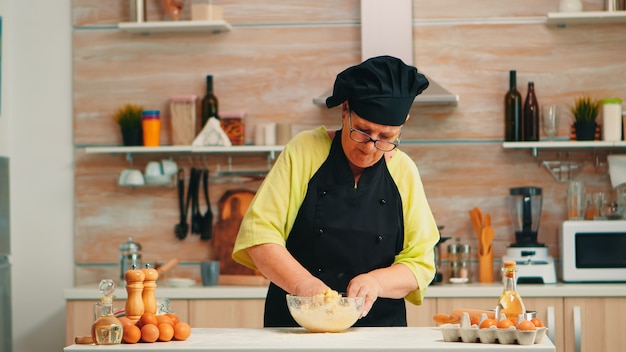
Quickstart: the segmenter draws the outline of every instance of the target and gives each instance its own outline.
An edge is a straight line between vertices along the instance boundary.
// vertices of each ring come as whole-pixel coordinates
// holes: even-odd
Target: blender
[[[548,247],[543,244],[537,242],[538,230],[541,216],[542,198],[542,189],[538,187],[516,187],[510,189],[509,206],[509,210],[513,228],[515,235],[515,242],[508,247],[506,253],[501,260],[506,261],[515,261],[517,264],[517,283],[556,283],[556,273],[554,260],[549,254]]]

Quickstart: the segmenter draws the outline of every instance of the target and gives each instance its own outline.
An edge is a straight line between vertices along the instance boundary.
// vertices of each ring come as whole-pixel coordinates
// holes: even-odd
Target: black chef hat
[[[350,67],[337,75],[333,90],[333,96],[326,98],[326,106],[330,108],[338,105],[348,100],[351,109],[364,119],[382,125],[396,126],[403,125],[415,97],[428,87],[429,83],[426,77],[418,72],[415,67],[407,65],[400,59],[389,56],[377,56],[369,59],[358,65]]]

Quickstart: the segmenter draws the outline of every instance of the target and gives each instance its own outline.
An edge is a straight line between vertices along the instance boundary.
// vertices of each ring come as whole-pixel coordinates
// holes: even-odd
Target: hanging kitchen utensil
[[[192,168],[192,180],[190,183],[190,190],[192,193],[192,197],[191,226],[192,230],[190,231],[194,234],[200,234],[202,229],[203,217],[199,209],[199,194],[198,196],[199,189],[199,185],[201,177],[202,169]]]
[[[188,230],[188,225],[186,222],[186,209],[188,205],[185,204],[184,200],[185,186],[185,182],[184,169],[180,168],[177,174],[178,197],[179,203],[179,207],[180,221],[175,227],[175,234],[177,238],[182,240],[187,236]]]
[[[207,210],[202,218],[201,240],[208,240],[212,238],[213,228],[213,214],[211,209],[211,205],[208,191],[209,179],[209,169],[204,169],[202,174],[203,192],[207,207]]]

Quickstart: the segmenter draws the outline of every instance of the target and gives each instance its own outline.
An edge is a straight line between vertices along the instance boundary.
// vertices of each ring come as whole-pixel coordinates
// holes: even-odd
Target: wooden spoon
[[[492,249],[492,242],[495,236],[494,228],[489,225],[484,228],[482,234],[480,238],[480,246],[479,251],[481,255],[487,255]]]
[[[483,226],[482,221],[482,214],[479,208],[474,208],[469,212],[472,225],[475,232],[479,238],[480,239],[482,231]]]

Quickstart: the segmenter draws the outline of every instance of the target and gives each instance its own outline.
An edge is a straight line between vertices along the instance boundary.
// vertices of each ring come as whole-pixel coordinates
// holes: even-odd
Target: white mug
[[[144,175],[147,176],[160,176],[164,175],[163,168],[161,163],[157,161],[152,161],[148,162],[145,168]]]
[[[163,159],[161,162],[162,170],[164,175],[169,176],[176,174],[178,170],[178,167],[175,161],[167,159]]]
[[[145,184],[144,178],[140,170],[132,169],[124,169],[120,174],[118,178],[118,185],[123,186],[141,186]]]

